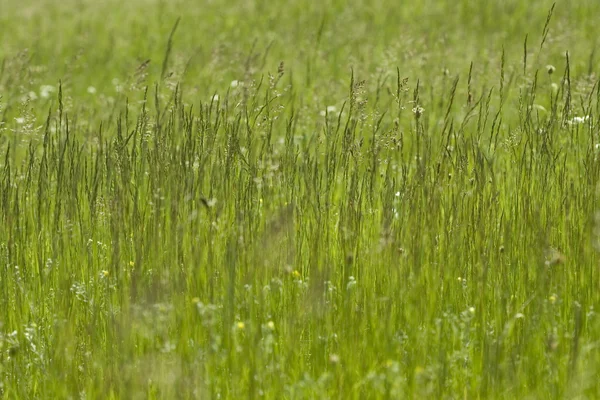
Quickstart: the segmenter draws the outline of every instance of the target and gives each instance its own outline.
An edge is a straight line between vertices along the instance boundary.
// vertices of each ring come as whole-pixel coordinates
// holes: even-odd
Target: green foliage
[[[600,91],[596,69],[599,2],[448,1],[388,2],[293,1],[283,7],[267,1],[226,2],[158,1],[3,1],[0,17],[0,326],[0,397],[5,398],[258,398],[281,399],[342,398],[594,398],[600,396],[600,323],[595,311],[600,305],[600,128]]]

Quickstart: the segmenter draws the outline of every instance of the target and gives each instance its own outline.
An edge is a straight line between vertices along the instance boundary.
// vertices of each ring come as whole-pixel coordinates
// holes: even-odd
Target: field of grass
[[[262,0],[227,1],[157,0],[0,0],[0,398],[5,399],[476,399],[600,399],[600,185],[599,1],[595,0],[562,1],[482,0],[365,1],[297,0],[279,4]]]

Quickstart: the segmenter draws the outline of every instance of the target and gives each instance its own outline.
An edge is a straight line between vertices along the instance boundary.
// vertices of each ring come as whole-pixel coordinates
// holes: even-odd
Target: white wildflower
[[[423,107],[417,105],[417,106],[412,109],[412,111],[416,116],[418,118],[422,115],[425,110]]]
[[[571,120],[570,120],[566,122],[570,125],[575,125],[582,124],[588,121],[589,119],[589,115],[588,115],[580,117],[578,116],[573,117]]]
[[[40,88],[40,96],[43,98],[49,98],[51,94],[52,93],[56,91],[55,87],[50,85],[42,85]]]
[[[337,110],[336,106],[330,105],[325,108],[325,110],[322,110],[319,112],[320,116],[324,117],[329,114],[333,114],[337,112]]]
[[[97,89],[95,87],[91,86],[90,85],[87,89],[87,92],[92,95],[97,93]]]
[[[206,205],[210,208],[214,207],[217,203],[217,199],[216,198],[213,198],[206,200]]]
[[[347,285],[347,290],[351,290],[355,285],[356,287],[356,280],[354,276],[350,276]]]

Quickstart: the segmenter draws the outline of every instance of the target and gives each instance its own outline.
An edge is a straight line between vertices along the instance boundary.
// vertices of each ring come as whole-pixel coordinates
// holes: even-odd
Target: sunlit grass
[[[7,0],[0,10],[0,303],[0,392],[3,398],[508,398],[594,398],[600,395],[599,255],[600,95],[596,67],[597,26],[589,19],[600,11],[597,2],[557,3],[512,1],[393,3],[293,2],[284,7],[252,0],[239,7],[221,2],[110,1],[23,2]]]

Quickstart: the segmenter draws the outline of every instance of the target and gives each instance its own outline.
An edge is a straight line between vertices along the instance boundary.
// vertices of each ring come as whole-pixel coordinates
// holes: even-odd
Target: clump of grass
[[[214,48],[207,70],[200,66],[208,53],[198,48],[192,58],[184,54],[194,40],[193,26],[186,17],[147,23],[160,31],[160,50],[111,53],[108,79],[99,68],[81,69],[90,54],[82,50],[59,81],[34,66],[51,63],[41,56],[9,55],[0,75],[0,144],[3,156],[0,162],[0,394],[7,398],[71,397],[134,398],[268,398],[573,397],[599,394],[596,308],[599,300],[597,204],[600,170],[599,85],[571,52],[561,60],[548,55],[559,42],[550,28],[561,7],[535,18],[542,30],[539,49],[531,52],[532,31],[522,43],[526,21],[488,58],[483,50],[472,62],[456,55],[446,58],[443,69],[422,60],[446,54],[436,43],[413,50],[406,69],[373,42],[331,24],[327,15],[315,20],[316,43],[287,30],[263,50],[242,28],[254,21],[259,36],[271,37],[261,26],[266,9],[251,10],[237,28],[225,20],[217,33],[241,37],[237,56],[225,41]],[[382,25],[384,36],[394,31],[382,8],[367,23],[359,7],[339,14],[340,22],[356,22],[356,32]],[[454,20],[431,13],[428,18],[456,31],[442,47],[454,49],[471,6],[464,4]],[[322,56],[349,57],[335,33],[353,38],[354,68],[323,67]],[[488,30],[479,32],[497,38],[489,13],[505,3],[480,6]],[[159,16],[175,14],[175,6],[163,4]],[[295,59],[284,48],[294,45],[300,53]],[[145,26],[120,13],[120,21]],[[37,47],[42,55],[47,41],[40,38]],[[213,75],[214,83],[196,82]],[[132,38],[120,43],[129,51]],[[83,1],[82,15],[92,6]],[[17,29],[14,43],[23,43]],[[229,66],[227,57],[241,62]]]

